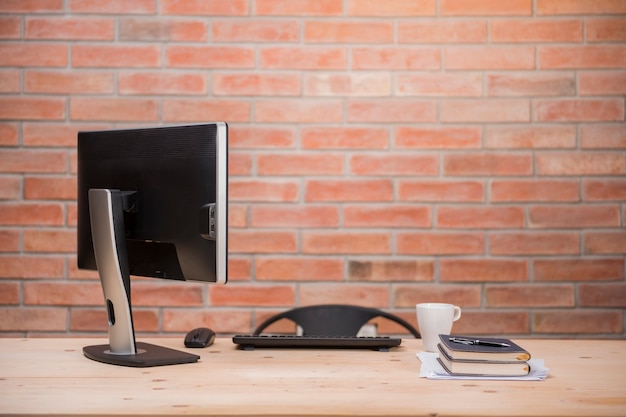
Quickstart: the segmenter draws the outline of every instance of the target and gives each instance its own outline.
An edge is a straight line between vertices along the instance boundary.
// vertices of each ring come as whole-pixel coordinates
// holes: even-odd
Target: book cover
[[[438,361],[447,372],[452,375],[493,376],[524,376],[530,374],[530,365],[525,361],[499,361],[477,360],[454,360],[448,356],[441,343],[438,345],[441,354],[439,355]]]
[[[453,335],[440,335],[441,347],[452,360],[475,360],[502,361],[506,362],[511,361],[525,362],[531,358],[531,354],[525,349],[508,339],[504,338],[479,338],[471,336]],[[452,341],[456,338],[459,339],[465,339],[474,341],[479,340],[482,342],[498,344],[506,344],[506,347],[498,346],[488,346],[481,344],[465,344]]]

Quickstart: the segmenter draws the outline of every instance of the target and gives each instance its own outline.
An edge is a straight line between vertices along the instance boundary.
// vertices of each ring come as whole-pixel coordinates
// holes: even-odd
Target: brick
[[[114,80],[112,72],[89,72],[82,73],[78,71],[67,72],[49,71],[25,71],[24,76],[24,91],[32,93],[73,94],[98,94],[113,93],[114,89]]]
[[[621,202],[626,201],[626,179],[608,179],[598,180],[588,179],[583,181],[582,185],[583,199],[585,201],[612,201]]]
[[[548,42],[552,43],[559,42],[582,42],[583,38],[583,25],[581,19],[540,19],[533,18],[529,19],[500,19],[492,21],[490,27],[490,35],[492,42],[499,43],[539,43]]]
[[[90,124],[72,123],[71,125],[51,123],[23,123],[22,131],[23,139],[23,145],[31,147],[75,147],[77,142],[77,133],[82,130],[103,130],[111,126],[107,124]]]
[[[22,181],[20,177],[16,176],[0,176],[0,200],[15,200],[21,198],[22,194]]]
[[[229,207],[228,223],[229,227],[236,228],[243,228],[247,227],[248,223],[248,206],[243,206],[230,204]]]
[[[77,239],[75,230],[49,230],[51,229],[43,230],[39,229],[35,230],[27,230],[23,231],[23,239],[24,251],[28,252],[43,253],[75,253],[77,248]]]
[[[239,201],[256,202],[294,202],[298,200],[299,190],[297,182],[293,180],[287,181],[283,180],[279,181],[239,180],[229,180],[229,200],[233,202]]]
[[[260,257],[255,260],[256,279],[262,281],[312,281],[316,282],[327,281],[343,281],[343,262],[339,259],[311,258],[262,258]]]
[[[102,288],[100,283],[92,283],[44,282],[28,282],[24,284],[24,305],[31,305],[64,306],[95,305],[102,303]]]
[[[70,104],[70,117],[72,120],[89,121],[154,121],[158,120],[158,104],[156,100],[152,99],[126,98],[88,98],[72,97]]]
[[[0,17],[0,39],[20,39],[22,31],[22,23],[21,19],[17,17],[12,17],[7,16],[3,17]]]
[[[464,307],[479,307],[481,303],[481,290],[479,285],[467,284],[460,285],[450,284],[438,284],[420,283],[418,284],[400,284],[394,285],[393,292],[393,306],[399,308],[410,308],[415,309],[416,304],[424,302],[438,302],[451,303]]]
[[[622,18],[591,18],[586,20],[586,38],[588,42],[610,42],[614,41],[621,42],[626,41],[626,19]]]
[[[161,66],[161,52],[159,46],[153,45],[124,45],[120,44],[94,45],[77,44],[72,47],[72,66],[76,68],[153,68]]]
[[[271,74],[261,73],[250,74],[232,73],[225,74],[221,73],[214,73],[212,77],[213,94],[218,96],[295,96],[301,93],[301,83],[299,74],[295,74],[275,73]]]
[[[219,69],[230,68],[254,68],[254,50],[250,47],[228,46],[192,46],[174,45],[166,47],[165,54],[165,62],[168,67],[177,68]]]
[[[253,159],[252,155],[248,154],[234,153],[230,153],[228,159],[228,173],[233,176],[240,175],[245,175],[247,176],[252,175],[253,169]]]
[[[524,211],[523,207],[511,206],[512,207],[491,206],[481,207],[469,206],[465,207],[461,206],[450,206],[446,207],[439,207],[437,212],[436,223],[439,228],[472,229],[472,228],[489,229],[512,228],[522,228],[524,225]]]
[[[217,16],[243,16],[249,14],[249,4],[248,0],[230,0],[226,2],[219,0],[161,0],[161,13],[165,15]]]
[[[344,170],[344,156],[337,154],[320,154],[311,153],[307,154],[285,154],[259,155],[257,158],[257,173],[260,175],[315,175],[319,176],[336,175],[342,174]]]
[[[450,99],[440,103],[440,120],[445,123],[466,122],[472,123],[489,122],[530,122],[530,104],[527,100],[521,99],[478,99],[458,100]]]
[[[616,68],[623,68],[626,64],[626,47],[621,45],[587,45],[583,46],[538,46],[538,65],[540,69],[576,69],[593,68],[597,69]]]
[[[532,174],[533,167],[532,156],[526,153],[515,154],[499,153],[467,153],[465,154],[450,154],[444,155],[443,164],[443,170],[446,176],[527,176]]]
[[[528,265],[526,261],[522,260],[501,260],[479,259],[446,259],[440,259],[440,276],[441,282],[452,282],[456,281],[461,282],[519,282],[528,280]]]
[[[397,22],[398,28],[398,43],[434,44],[441,43],[451,43],[455,44],[468,43],[482,43],[487,41],[487,22],[483,20],[472,20],[456,19],[452,20],[442,19],[421,19],[419,20],[400,20]]]
[[[263,47],[259,48],[259,64],[260,68],[271,69],[286,69],[317,70],[321,69],[330,70],[339,70],[346,69],[348,64],[346,49],[334,46],[313,46],[304,48],[299,46],[281,46],[279,47]]]
[[[16,70],[2,70],[0,73],[0,92],[5,93],[19,93],[21,88],[21,75],[20,71]]]
[[[621,333],[623,329],[623,323],[622,312],[618,310],[583,310],[579,311],[565,310],[540,311],[533,312],[532,325],[535,333],[551,333],[549,334],[560,333],[593,334]]]
[[[307,254],[391,254],[391,241],[389,233],[373,233],[351,232],[322,232],[304,231],[302,234],[302,253]]]
[[[4,13],[35,13],[58,12],[63,11],[64,5],[62,0],[23,0],[19,1],[5,1],[0,4],[0,10]]]
[[[249,281],[251,277],[251,271],[252,263],[251,259],[247,258],[236,258],[233,256],[229,256],[228,265],[228,281]],[[229,219],[230,222],[230,216]]]
[[[268,148],[273,149],[284,148],[293,149],[295,146],[295,134],[294,129],[282,127],[256,126],[233,125],[229,127],[229,147],[232,149],[263,149]]]
[[[626,148],[626,130],[622,124],[617,124],[613,125],[582,125],[580,129],[581,133],[581,147],[587,149],[610,148]]]
[[[255,5],[255,14],[262,16],[266,15],[289,16],[334,16],[342,14],[343,10],[343,4],[334,0],[256,0]]]
[[[482,95],[482,75],[474,73],[456,73],[452,74],[444,73],[425,73],[421,74],[398,74],[396,77],[396,94],[399,96],[421,96],[444,97],[478,97]]]
[[[0,98],[0,108],[2,111],[0,114],[0,119],[37,120],[63,120],[66,115],[65,111],[66,103],[66,99],[62,98],[52,97],[14,96],[4,96]]]
[[[485,143],[487,148],[537,149],[546,148],[574,148],[577,143],[577,130],[575,126],[487,126],[485,134]]]
[[[626,4],[619,0],[537,0],[537,15],[579,15],[602,14],[621,14],[626,13]]]
[[[434,261],[428,260],[383,260],[379,261],[373,260],[364,261],[358,260],[350,260],[348,263],[348,281],[373,282],[416,282],[433,281],[435,268]]]
[[[7,67],[66,67],[68,63],[69,55],[67,46],[63,44],[49,43],[39,43],[35,42],[13,43],[5,42],[0,45],[0,56],[2,56],[2,66]]]
[[[223,308],[207,310],[205,309],[187,309],[180,308],[176,309],[163,309],[163,331],[175,332],[178,333],[177,337],[181,337],[188,331],[201,323],[219,333],[226,334],[251,334],[253,330],[251,325],[252,321],[252,314],[249,310]]]
[[[596,284],[580,284],[578,289],[579,297],[579,305],[583,307],[601,307],[605,308],[610,307],[618,307],[622,308],[626,307],[626,286],[622,283],[601,283]]]
[[[441,68],[441,55],[438,48],[424,47],[405,48],[403,47],[387,47],[383,48],[367,47],[354,47],[352,50],[352,69],[357,70],[436,70]]]
[[[413,1],[409,0],[393,0],[382,2],[375,0],[350,0],[347,5],[347,15],[352,16],[366,16],[370,17],[393,16],[405,17],[412,16],[432,16],[436,14],[436,0]]]
[[[267,227],[282,228],[303,228],[336,227],[339,225],[339,211],[337,207],[321,206],[307,206],[279,205],[258,205],[250,208],[250,226],[261,228]]]
[[[17,124],[11,123],[0,123],[0,146],[16,146],[18,143],[18,129]]]
[[[551,259],[539,259],[533,261],[533,275],[535,281],[623,281],[624,277],[624,258],[579,258]]]
[[[447,69],[466,70],[530,70],[535,68],[535,48],[530,46],[450,46],[444,48],[445,60],[445,65]]]
[[[491,184],[490,201],[495,202],[575,202],[579,201],[579,182],[566,180],[493,180]]]
[[[409,232],[397,233],[396,238],[397,251],[399,254],[424,255],[480,255],[485,254],[485,237],[483,233],[460,233],[434,232]]]
[[[10,255],[8,256],[3,254],[0,258],[0,276],[3,279],[59,279],[63,277],[65,272],[65,258],[61,257],[39,256]]]
[[[4,230],[0,229],[0,251],[4,253],[15,252],[19,252],[21,249],[21,232],[17,230]]]
[[[578,234],[570,233],[529,233],[525,232],[523,233],[503,233],[493,234],[489,236],[489,245],[490,253],[494,255],[576,255],[580,254],[580,238]]]
[[[388,74],[374,73],[345,73],[341,74],[304,74],[304,96],[387,96],[391,95],[391,76]]]
[[[204,302],[203,295],[203,291],[204,285],[197,283],[174,283],[172,284],[155,281],[153,282],[142,282],[134,283],[132,290],[132,296],[133,306],[151,306],[160,307],[164,306],[164,300],[167,300],[167,307],[171,307],[180,306],[184,307],[203,306]]]
[[[228,286],[211,286],[209,293],[209,299],[212,306],[226,306],[230,307],[243,306],[265,307],[270,306],[292,306],[295,302],[295,289],[293,285],[253,285],[235,284]]]
[[[504,334],[530,334],[530,322],[529,313],[525,311],[508,312],[494,311],[480,311],[464,310],[463,315],[459,321],[455,322],[453,329],[455,333],[468,334],[477,334],[494,335],[494,337],[500,337]]]
[[[485,193],[484,184],[479,181],[453,181],[449,180],[445,181],[437,180],[398,180],[398,200],[403,201],[426,202],[481,202],[485,200]]]
[[[620,99],[593,99],[547,100],[538,100],[535,104],[534,116],[536,120],[541,121],[622,121],[624,118],[624,101]]]
[[[314,283],[304,283],[299,286],[298,297],[301,305],[330,304],[345,304],[346,300],[350,300],[350,304],[361,305],[377,308],[386,308],[389,304],[389,287],[385,285],[366,283],[362,284],[358,283],[350,283],[346,284],[332,283],[321,285]]]
[[[524,72],[511,74],[503,73],[487,75],[487,94],[490,96],[572,96],[576,94],[576,81],[573,73],[562,73],[558,72],[552,73],[532,73]]]
[[[382,21],[370,21],[366,22],[352,21],[325,21],[312,20],[304,22],[304,41],[308,43],[331,43],[335,44],[348,43],[367,43],[369,44],[392,43],[394,30],[392,22]]]
[[[581,151],[577,152],[541,153],[536,155],[536,174],[543,175],[579,176],[582,175],[622,175],[626,173],[626,158],[622,155],[616,153],[600,152],[588,152]]]
[[[436,103],[410,99],[394,99],[380,100],[356,99],[348,102],[347,115],[348,122],[388,123],[401,122],[409,122],[413,123],[422,122],[436,122]]]
[[[229,251],[236,253],[295,253],[297,249],[296,233],[292,231],[286,231],[282,232],[276,231],[246,231],[229,231]]]
[[[107,322],[106,311],[104,307],[94,309],[75,307],[70,310],[69,323],[70,331],[77,332],[102,332],[104,338],[108,329]],[[155,310],[151,310],[133,309],[133,321],[134,329],[138,336],[141,337],[141,332],[157,332],[159,329],[159,312]]]
[[[3,318],[0,321],[0,331],[18,331],[22,332],[29,331],[65,331],[66,328],[68,309],[50,308],[28,308],[24,307],[18,308],[12,307],[4,308],[0,307],[0,316]]]
[[[94,0],[72,0],[70,7],[70,10],[75,13],[87,13],[110,14],[156,14],[156,4],[150,0],[138,0],[131,3],[121,0],[112,0],[104,3]]]
[[[449,127],[424,128],[420,127],[410,127],[396,127],[394,133],[394,147],[402,149],[406,148],[411,149],[460,149],[481,148],[481,127],[461,127],[457,128]]]
[[[391,180],[379,179],[349,179],[345,180],[307,180],[306,187],[305,201],[310,202],[378,202],[393,201],[393,185]]]
[[[395,176],[434,176],[438,174],[439,168],[438,157],[434,155],[387,154],[375,155],[362,154],[352,156],[349,160],[349,169],[352,174],[358,175]]]
[[[203,42],[207,40],[208,32],[207,23],[202,20],[180,20],[171,18],[166,20],[156,18],[125,18],[118,21],[118,36],[121,41],[137,41],[160,42]]]
[[[182,74],[155,72],[120,72],[118,75],[118,94],[129,95],[203,95],[207,93],[207,80],[205,74],[197,73],[188,73]]]
[[[584,235],[584,252],[588,254],[619,254],[623,255],[626,254],[626,232],[616,231],[618,232],[590,232]]]
[[[285,99],[277,99],[260,100],[255,103],[254,119],[256,122],[277,123],[282,122],[311,123],[324,122],[328,123],[333,122],[340,122],[343,118],[343,110],[341,101],[337,100],[309,100],[295,99],[291,100]]]
[[[514,15],[532,15],[532,0],[510,0],[505,2],[490,0],[474,0],[470,1],[464,0],[441,0],[440,9],[440,13],[444,16],[487,15],[491,16]]]
[[[3,173],[61,173],[65,172],[67,162],[66,153],[62,151],[30,150],[19,149],[9,149],[5,150],[0,150],[0,154],[1,168]]]
[[[93,18],[83,17],[77,18],[55,17],[27,17],[25,20],[25,39],[32,39],[61,40],[87,40],[110,41],[114,41],[115,31],[114,20],[106,18]]]
[[[619,207],[615,205],[585,205],[581,206],[557,205],[548,205],[546,206],[534,206],[529,208],[529,227],[534,228],[583,228],[606,227],[620,227],[620,216]]]
[[[20,288],[18,283],[6,283],[0,282],[0,305],[18,305],[20,302]]]
[[[343,210],[343,225],[348,228],[353,227],[358,227],[365,228],[369,227],[392,228],[416,228],[414,227],[426,228],[432,226],[431,211],[430,207],[392,205],[394,206],[371,207],[353,206],[346,206]]]
[[[215,42],[295,42],[300,41],[300,24],[298,20],[261,20],[255,21],[246,17],[246,19],[240,19],[217,21],[213,22],[211,39]]]
[[[166,121],[175,122],[205,122],[208,120],[222,120],[230,123],[235,122],[249,122],[251,112],[249,103],[245,101],[221,99],[182,99],[172,98],[162,100],[162,119]]]
[[[626,94],[626,71],[582,71],[578,73],[579,85],[579,93],[582,95],[622,95]]]
[[[382,150],[388,148],[389,134],[387,129],[383,128],[363,127],[335,127],[317,126],[311,127],[303,126],[301,129],[301,145],[303,149],[373,149]]]
[[[531,308],[540,307],[575,307],[575,290],[573,285],[558,284],[554,285],[548,284],[526,284],[524,285],[487,285],[485,289],[485,298],[487,307],[493,307],[514,308],[527,307]]]

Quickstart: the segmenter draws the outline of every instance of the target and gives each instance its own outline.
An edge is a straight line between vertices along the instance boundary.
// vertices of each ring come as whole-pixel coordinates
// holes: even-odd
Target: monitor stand
[[[130,277],[125,238],[124,213],[132,210],[132,192],[104,189],[90,189],[89,194],[90,217],[95,257],[106,304],[109,334],[109,344],[88,346],[83,348],[84,355],[88,358],[105,363],[124,366],[145,367],[197,362],[199,356],[163,347],[145,343],[136,343],[135,339],[130,296]]]

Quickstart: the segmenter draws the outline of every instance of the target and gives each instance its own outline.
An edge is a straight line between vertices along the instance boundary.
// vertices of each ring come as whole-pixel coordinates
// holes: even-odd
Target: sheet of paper
[[[456,376],[448,374],[437,360],[439,353],[427,352],[418,352],[416,355],[422,363],[419,376],[424,377],[429,379],[450,380],[454,379],[459,380],[524,380],[539,381],[543,380],[547,377],[549,369],[545,367],[543,359],[530,359],[528,362],[531,368],[530,374],[523,376],[512,377],[502,376],[491,377],[473,376]]]

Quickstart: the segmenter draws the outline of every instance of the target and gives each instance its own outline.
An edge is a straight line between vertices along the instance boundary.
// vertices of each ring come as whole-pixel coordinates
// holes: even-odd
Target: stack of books
[[[531,357],[529,352],[509,339],[499,338],[480,338],[468,336],[452,335],[440,335],[439,352],[438,360],[445,370],[451,375],[468,376],[524,376],[529,374],[530,370],[529,361]]]

